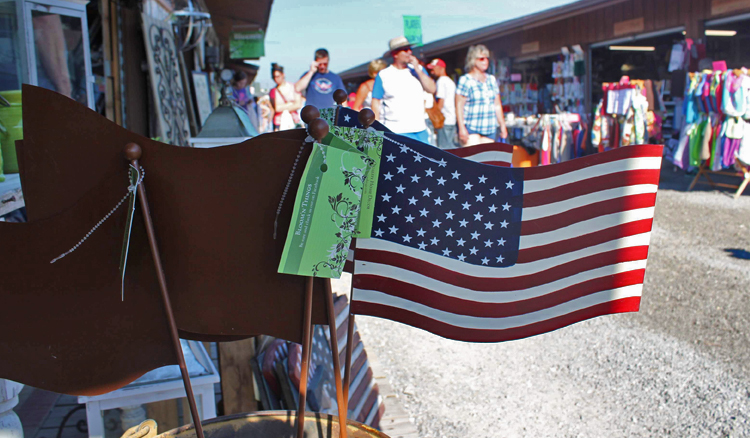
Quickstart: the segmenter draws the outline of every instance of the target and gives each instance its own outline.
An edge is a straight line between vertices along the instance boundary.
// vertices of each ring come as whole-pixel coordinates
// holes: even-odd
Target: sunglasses
[[[479,61],[483,61],[488,60],[488,57],[478,57],[477,60]]]
[[[410,52],[412,51],[411,47],[402,47],[404,48],[400,48],[393,50],[394,55],[395,54],[403,52]]]

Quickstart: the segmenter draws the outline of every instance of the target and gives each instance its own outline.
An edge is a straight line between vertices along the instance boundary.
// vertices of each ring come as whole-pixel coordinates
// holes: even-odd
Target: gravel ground
[[[735,201],[724,193],[713,191],[684,192],[690,178],[670,168],[663,170],[642,303],[640,313],[609,316],[587,321],[550,333],[519,341],[497,344],[470,344],[447,340],[394,322],[359,316],[358,324],[367,348],[377,354],[391,383],[406,410],[413,417],[422,437],[750,437],[750,246],[750,194]]]

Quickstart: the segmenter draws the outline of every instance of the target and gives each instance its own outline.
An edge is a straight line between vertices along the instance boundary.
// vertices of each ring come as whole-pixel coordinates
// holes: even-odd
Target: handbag
[[[444,126],[445,117],[442,113],[440,109],[439,109],[434,105],[431,107],[426,109],[427,114],[435,130],[436,129],[442,129]]]

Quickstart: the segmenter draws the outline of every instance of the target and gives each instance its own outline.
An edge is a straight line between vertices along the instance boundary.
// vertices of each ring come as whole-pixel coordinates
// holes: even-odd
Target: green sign
[[[231,59],[259,59],[260,57],[265,56],[264,45],[265,34],[261,29],[256,31],[235,31],[231,33],[229,42],[230,56]]]
[[[422,46],[422,35],[421,16],[403,15],[404,35],[410,43],[416,46]]]

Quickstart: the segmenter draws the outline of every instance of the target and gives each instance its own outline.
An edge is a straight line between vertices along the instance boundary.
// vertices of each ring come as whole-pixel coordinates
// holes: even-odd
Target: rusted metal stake
[[[333,359],[333,363],[338,407],[340,432],[340,438],[347,438],[346,424],[348,404],[345,395],[342,383],[337,334],[337,329],[335,312],[334,308],[333,293],[330,278],[326,283],[326,304],[328,316],[328,320]]]
[[[351,371],[351,361],[353,346],[354,320],[355,315],[351,311],[353,292],[353,285],[350,290],[348,323],[347,330],[347,340],[345,360],[345,372],[343,384],[344,388],[344,397],[348,408]]]
[[[164,272],[157,244],[144,184],[141,182],[137,188],[144,221],[161,293],[163,303],[169,324],[171,337],[177,358],[187,396],[189,406],[198,438],[204,438],[204,434],[187,368],[186,366],[168,291]],[[139,170],[139,160],[142,153],[141,147],[134,143],[128,143],[125,148],[125,157],[135,168]]]
[[[304,422],[306,406],[306,397],[310,352],[312,344],[312,317],[313,277],[308,277],[306,282],[305,305],[304,309],[302,357],[299,391],[299,400],[297,418],[298,419],[297,438],[304,438]]]

